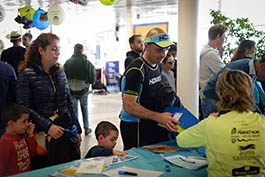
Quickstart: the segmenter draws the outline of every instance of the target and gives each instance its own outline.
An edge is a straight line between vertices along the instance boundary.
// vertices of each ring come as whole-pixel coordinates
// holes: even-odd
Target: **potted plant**
[[[230,60],[232,56],[234,51],[239,44],[243,39],[247,39],[254,40],[256,43],[257,50],[256,54],[256,58],[261,58],[263,53],[265,52],[265,35],[264,31],[262,31],[255,29],[254,24],[250,22],[248,18],[240,18],[232,19],[223,15],[220,11],[217,11],[210,9],[210,14],[213,18],[211,22],[209,23],[214,24],[225,24],[229,29],[229,31],[227,35],[227,41],[224,46],[224,62],[226,63],[230,62]]]

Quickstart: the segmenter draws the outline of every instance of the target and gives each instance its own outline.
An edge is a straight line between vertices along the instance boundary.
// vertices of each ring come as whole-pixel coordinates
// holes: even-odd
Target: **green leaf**
[[[224,50],[225,48],[224,55],[224,59],[225,61],[229,60],[229,62],[232,56],[235,49],[233,46],[238,46],[240,42],[244,39],[257,39],[258,41],[256,45],[257,45],[257,51],[256,55],[257,57],[261,57],[265,51],[265,35],[264,31],[260,31],[255,29],[254,25],[250,22],[248,18],[242,18],[230,19],[230,18],[223,15],[220,11],[216,11],[212,9],[210,9],[210,14],[212,18],[211,24],[225,24],[229,29],[229,31],[227,35],[227,41],[224,45]]]

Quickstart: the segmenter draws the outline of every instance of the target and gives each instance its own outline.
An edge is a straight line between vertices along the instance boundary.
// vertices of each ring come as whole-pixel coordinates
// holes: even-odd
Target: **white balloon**
[[[57,3],[55,3],[51,5],[48,10],[48,19],[50,22],[51,23],[55,25],[60,25],[64,20],[64,11],[61,6]]]
[[[5,16],[5,10],[0,4],[0,22],[2,22],[4,20]]]

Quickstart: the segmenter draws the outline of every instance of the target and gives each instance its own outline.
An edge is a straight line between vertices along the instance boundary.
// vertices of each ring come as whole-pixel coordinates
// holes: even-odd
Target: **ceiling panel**
[[[117,0],[117,1],[113,6],[118,16],[124,16],[124,12],[126,8],[126,6],[131,7],[134,13],[138,13],[142,15],[143,16],[146,14],[150,14],[150,12],[153,16],[168,15],[173,15],[177,14],[177,0]],[[4,7],[6,11],[17,11],[18,9],[27,5],[29,5],[36,9],[36,8],[40,7],[41,8],[48,8],[49,4],[51,4],[56,1],[54,0],[0,0],[0,4]],[[98,5],[98,0],[89,0],[87,6],[75,5],[83,11],[89,10],[92,6]],[[73,3],[68,0],[56,0],[58,1],[57,2],[70,5],[74,5],[74,3]]]

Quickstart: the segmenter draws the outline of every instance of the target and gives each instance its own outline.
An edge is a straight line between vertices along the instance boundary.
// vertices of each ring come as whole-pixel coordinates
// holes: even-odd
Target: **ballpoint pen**
[[[165,171],[168,172],[172,171],[171,170],[170,166],[168,165],[165,166]]]
[[[135,173],[126,171],[119,171],[119,173],[118,171],[119,175],[126,175],[137,176],[139,174]]]

